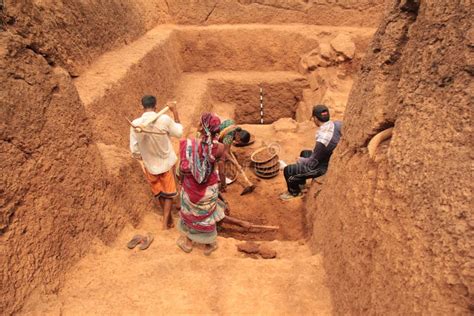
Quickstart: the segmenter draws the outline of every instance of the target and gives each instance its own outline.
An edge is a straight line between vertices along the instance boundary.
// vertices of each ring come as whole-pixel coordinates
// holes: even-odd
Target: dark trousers
[[[319,177],[325,174],[328,167],[327,163],[321,164],[308,164],[310,163],[300,164],[290,164],[284,168],[284,176],[287,184],[288,192],[293,195],[297,195],[301,192],[300,185],[305,185],[306,179]],[[305,150],[301,152],[300,157],[308,158],[311,154],[311,150]]]

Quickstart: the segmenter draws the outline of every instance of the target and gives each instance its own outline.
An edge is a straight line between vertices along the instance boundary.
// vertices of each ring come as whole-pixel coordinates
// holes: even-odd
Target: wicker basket
[[[256,150],[251,156],[251,160],[254,164],[254,168],[255,174],[259,177],[269,179],[267,178],[272,178],[278,175],[280,170],[279,165],[279,157],[278,155],[280,147],[276,144],[271,145],[262,147]]]

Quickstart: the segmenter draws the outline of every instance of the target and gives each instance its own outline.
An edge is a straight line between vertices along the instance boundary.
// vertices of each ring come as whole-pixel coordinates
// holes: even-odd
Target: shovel
[[[238,169],[244,178],[247,184],[247,185],[241,193],[241,196],[252,192],[254,191],[256,187],[248,178],[245,173],[243,169],[240,165],[232,152],[230,152],[231,157],[231,161]]]

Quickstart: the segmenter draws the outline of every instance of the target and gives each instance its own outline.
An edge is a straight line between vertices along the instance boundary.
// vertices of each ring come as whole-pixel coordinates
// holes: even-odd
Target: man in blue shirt
[[[301,187],[305,185],[306,179],[319,177],[325,174],[328,168],[329,160],[341,137],[342,121],[330,121],[329,109],[324,105],[315,105],[312,111],[312,119],[319,128],[316,135],[316,144],[313,151],[301,151],[301,157],[296,164],[287,165],[284,169],[284,174],[287,185],[288,191],[280,195],[281,199],[286,201],[298,197],[302,196]]]

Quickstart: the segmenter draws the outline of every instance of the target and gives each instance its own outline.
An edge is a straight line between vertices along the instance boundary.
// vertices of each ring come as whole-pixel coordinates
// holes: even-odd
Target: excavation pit
[[[139,97],[144,94],[156,94],[160,105],[169,100],[177,100],[181,119],[187,134],[194,134],[200,113],[207,111],[215,112],[223,118],[232,118],[251,132],[256,141],[252,146],[235,149],[235,153],[244,166],[249,165],[251,153],[262,145],[277,141],[282,147],[281,159],[289,163],[293,163],[300,149],[311,149],[314,145],[314,125],[306,124],[312,104],[320,101],[335,105],[333,113],[341,113],[352,81],[346,62],[327,65],[311,73],[299,68],[303,56],[326,45],[341,32],[347,34],[357,43],[356,58],[364,48],[364,44],[371,34],[366,30],[344,29],[337,30],[314,26],[252,26],[244,25],[207,27],[187,26],[166,27],[154,29],[138,42],[139,50],[127,46],[115,55],[102,57],[87,74],[75,80],[90,120],[93,124],[95,141],[102,144],[99,149],[108,170],[121,174],[137,169],[123,148],[127,148],[129,127],[124,119],[118,121],[120,129],[108,122],[117,121],[117,115],[132,118],[140,116]],[[280,230],[273,232],[248,231],[225,226],[220,235],[249,240],[297,240],[305,237],[305,215],[302,201],[286,203],[279,200],[279,195],[287,189],[281,172],[274,178],[264,180],[255,176],[251,168],[246,167],[246,173],[257,186],[256,192],[243,196],[239,196],[243,189],[241,176],[238,182],[230,186],[226,195],[231,205],[233,215],[256,224],[280,226]],[[339,77],[344,77],[345,90],[339,91],[340,83]],[[128,54],[134,58],[123,60]],[[122,67],[107,68],[116,64]],[[263,100],[263,125],[261,118]]]
[[[304,199],[283,203],[278,196],[286,189],[282,173],[269,180],[258,179],[248,166],[245,171],[257,188],[253,193],[241,197],[242,179],[229,186],[226,196],[231,205],[231,215],[261,225],[281,226],[277,232],[248,231],[224,225],[218,236],[219,250],[206,258],[198,247],[190,254],[184,254],[176,245],[178,230],[161,231],[162,218],[138,163],[130,157],[128,119],[141,116],[140,98],[145,94],[155,94],[160,109],[167,101],[176,100],[186,136],[194,133],[200,113],[212,110],[226,118],[233,118],[254,135],[255,144],[234,151],[244,166],[253,151],[266,143],[277,142],[283,147],[279,158],[290,164],[300,150],[313,147],[315,127],[307,122],[308,105],[320,100],[332,106],[345,104],[339,96],[341,84],[334,81],[339,61],[334,60],[321,66],[331,73],[320,83],[311,74],[316,67],[300,68],[302,57],[329,45],[339,34],[344,33],[357,45],[354,59],[360,59],[374,30],[359,26],[374,26],[376,22],[366,23],[369,11],[374,11],[373,1],[363,0],[361,5],[349,0],[312,2],[302,1],[157,1],[121,1],[104,2],[46,1],[8,2],[0,11],[7,14],[7,24],[0,27],[6,31],[1,51],[4,65],[6,111],[5,148],[6,209],[2,230],[4,239],[4,299],[1,308],[7,314],[18,314],[29,297],[24,314],[155,314],[159,313],[288,314],[331,314],[331,300],[325,288],[320,256],[313,256],[304,242],[296,242],[306,235]],[[278,253],[277,259],[253,262],[236,251],[236,239],[221,236],[249,240],[276,240],[269,243]],[[135,233],[153,233],[156,241],[145,251],[124,247]],[[260,87],[263,91],[264,124],[260,124]],[[201,288],[209,289],[207,299],[198,298]]]
[[[254,167],[251,163],[251,155],[258,149],[271,143],[277,143],[281,147],[278,157],[288,163],[293,163],[296,149],[307,149],[313,147],[315,126],[309,122],[299,123],[287,118],[282,120],[292,123],[287,125],[283,130],[279,128],[284,124],[245,124],[239,125],[251,133],[256,142],[247,147],[232,147],[239,161],[245,166],[245,171],[251,182],[257,186],[253,193],[241,196],[245,183],[240,176],[237,181],[228,187],[225,196],[231,206],[231,215],[244,220],[260,225],[280,226],[279,231],[261,231],[254,229],[249,231],[241,228],[224,224],[220,236],[231,237],[242,240],[300,240],[308,236],[306,226],[304,200],[300,199],[288,202],[281,201],[278,196],[287,190],[282,170],[275,177],[268,179],[262,179],[255,174]]]

